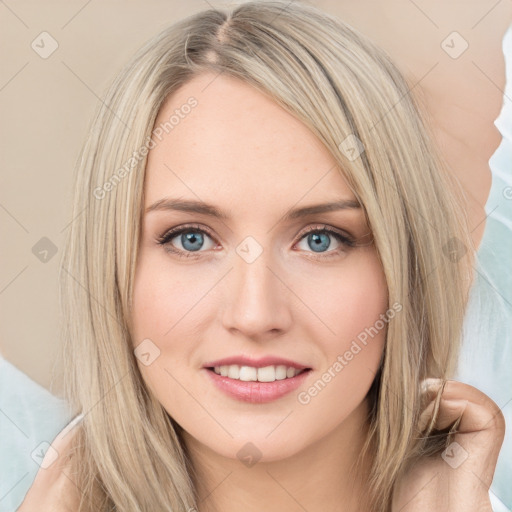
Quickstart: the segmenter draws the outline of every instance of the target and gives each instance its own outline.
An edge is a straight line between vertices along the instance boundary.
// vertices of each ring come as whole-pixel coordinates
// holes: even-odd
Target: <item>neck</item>
[[[286,510],[316,512],[361,512],[363,498],[367,496],[367,481],[370,464],[369,455],[361,456],[368,431],[367,424],[367,401],[363,403],[338,427],[319,440],[309,445],[286,459],[265,462],[261,461],[250,467],[246,467],[238,460],[221,456],[186,433],[182,434],[194,469],[198,499],[198,512],[237,512],[241,509],[248,512],[262,511],[275,512]]]

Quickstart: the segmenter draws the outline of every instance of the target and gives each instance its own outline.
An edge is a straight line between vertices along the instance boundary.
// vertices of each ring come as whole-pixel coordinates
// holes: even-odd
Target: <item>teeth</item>
[[[282,380],[287,378],[287,370],[286,366],[280,365],[275,367],[275,379],[278,380]]]
[[[240,377],[240,367],[237,365],[232,365],[228,366],[228,377],[234,379],[239,379]]]
[[[248,366],[230,365],[214,366],[214,372],[219,375],[233,379],[245,381],[272,382],[276,380],[281,380],[294,377],[302,371],[292,367],[286,367],[285,365],[269,366],[258,368]]]
[[[247,366],[241,366],[240,368],[239,375],[239,379],[243,381],[257,381],[258,379],[257,375],[258,371],[256,368]]]

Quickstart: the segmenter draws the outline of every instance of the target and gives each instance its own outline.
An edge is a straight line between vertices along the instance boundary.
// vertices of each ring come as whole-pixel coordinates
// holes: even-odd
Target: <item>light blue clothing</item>
[[[19,507],[32,483],[40,466],[41,455],[46,452],[48,446],[71,419],[71,415],[66,403],[53,395],[0,356],[0,512],[13,512]]]

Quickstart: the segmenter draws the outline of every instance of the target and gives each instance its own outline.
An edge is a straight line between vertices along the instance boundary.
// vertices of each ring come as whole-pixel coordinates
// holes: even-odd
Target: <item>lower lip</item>
[[[309,374],[311,370],[304,371],[295,377],[269,382],[244,381],[233,379],[216,374],[213,370],[204,369],[206,372],[219,389],[228,395],[238,400],[251,403],[267,403],[278,399],[297,389],[302,384]]]

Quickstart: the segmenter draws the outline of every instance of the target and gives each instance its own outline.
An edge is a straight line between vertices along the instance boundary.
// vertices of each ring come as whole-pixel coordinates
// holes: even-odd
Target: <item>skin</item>
[[[286,222],[281,219],[289,209],[345,198],[356,201],[330,154],[304,125],[260,92],[235,79],[207,74],[196,78],[175,94],[161,109],[156,126],[194,95],[199,105],[150,152],[145,187],[145,208],[166,197],[200,199],[232,213],[224,222],[191,212],[156,210],[145,213],[133,299],[133,337],[135,345],[149,337],[162,353],[151,366],[140,365],[143,379],[167,411],[185,429],[185,439],[200,477],[200,495],[205,496],[227,476],[222,486],[202,502],[201,509],[229,511],[243,503],[246,510],[300,510],[302,506],[309,510],[337,510],[342,502],[348,510],[356,510],[354,483],[347,477],[364,441],[365,396],[378,368],[384,344],[385,328],[306,406],[297,402],[297,393],[310,387],[348,348],[357,335],[387,311],[387,286],[374,244],[368,244],[368,229],[362,208],[331,212]],[[268,404],[249,404],[233,399],[214,387],[202,366],[205,362],[239,354],[255,357],[273,355],[290,358],[313,369],[299,390]],[[211,234],[193,258],[179,258],[156,241],[171,228],[192,223],[211,229]],[[326,224],[366,243],[350,248],[333,238],[323,253],[314,252],[303,233],[309,226],[321,228]],[[253,263],[247,263],[235,250],[248,235],[256,239],[264,251]],[[236,454],[249,441],[262,453],[260,461],[248,469]],[[179,235],[169,244],[184,251]]]

